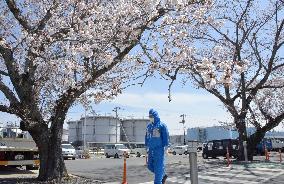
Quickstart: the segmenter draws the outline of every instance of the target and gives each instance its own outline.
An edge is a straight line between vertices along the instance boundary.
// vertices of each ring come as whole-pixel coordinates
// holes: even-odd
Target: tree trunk
[[[244,149],[243,142],[246,141],[247,141],[247,152],[248,160],[251,161],[253,160],[253,156],[256,150],[256,147],[259,142],[264,138],[265,134],[265,132],[260,129],[257,129],[255,133],[253,134],[248,138],[247,136],[246,125],[244,120],[245,118],[238,117],[236,118],[235,119],[236,127],[237,127],[239,135],[239,145],[238,160],[243,161],[245,160]]]
[[[265,132],[264,132],[259,129],[257,129],[255,133],[250,136],[248,140],[248,149],[252,154],[253,155],[255,153],[257,144],[261,142],[260,141],[264,138],[265,134]]]
[[[40,160],[40,168],[38,178],[39,180],[44,181],[55,180],[60,181],[62,177],[67,176],[67,172],[62,154],[62,150],[61,146],[63,127],[63,123],[56,123],[55,126],[48,128],[47,125],[36,129],[38,131],[30,131],[31,134],[37,145],[39,150]]]
[[[255,153],[255,148],[256,144],[255,146],[250,144],[248,140],[247,149],[247,153],[248,159],[249,161],[253,161],[254,151]]]
[[[245,118],[243,117],[237,117],[235,118],[235,122],[239,135],[239,145],[238,156],[238,160],[243,161],[245,160],[244,149],[243,142],[246,141],[247,141],[247,133],[246,129]]]

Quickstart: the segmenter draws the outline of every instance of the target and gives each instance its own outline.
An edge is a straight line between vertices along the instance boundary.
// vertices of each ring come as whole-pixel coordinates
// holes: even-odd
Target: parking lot
[[[271,162],[265,162],[263,156],[255,157],[256,162],[246,165],[241,164],[234,162],[227,168],[226,161],[223,157],[219,157],[216,159],[203,159],[200,152],[198,152],[199,183],[254,183],[273,183],[274,180],[276,184],[278,179],[284,176],[283,164],[279,164],[279,156],[277,152],[272,152],[270,155]],[[94,182],[114,184],[117,183],[121,183],[123,171],[123,159],[107,158],[105,156],[98,154],[100,155],[92,155],[90,159],[65,160],[66,166],[70,174],[90,179]],[[166,171],[169,176],[167,182],[168,184],[177,183],[189,183],[190,179],[189,170],[189,162],[188,155],[174,155],[170,154],[166,156]],[[153,174],[149,172],[146,166],[146,157],[136,157],[132,154],[131,157],[127,159],[127,180],[129,184],[148,184],[153,183]],[[24,177],[37,177],[37,171],[25,171],[21,169],[12,170],[0,171],[1,178],[5,177],[10,178],[15,177],[19,178]]]
[[[271,162],[264,162],[265,157],[261,156],[255,157],[255,163],[259,165],[254,164],[251,170],[248,169],[239,164],[235,164],[234,159],[231,166],[227,168],[227,163],[223,156],[216,159],[202,159],[202,152],[198,152],[198,166],[200,174],[200,182],[209,183],[214,183],[214,181],[221,183],[225,183],[234,177],[239,176],[248,177],[250,170],[253,174],[249,176],[249,180],[242,180],[246,182],[254,182],[254,180],[261,183],[260,179],[264,180],[270,178],[278,177],[282,175],[282,164],[279,164],[279,156],[277,152],[270,153]],[[103,156],[95,157],[90,160],[66,160],[66,165],[70,173],[76,175],[94,179],[102,182],[111,183],[121,183],[123,170],[123,159],[106,158]],[[184,183],[189,180],[189,160],[188,155],[174,155],[170,154],[166,156],[166,171],[169,176],[168,183]],[[127,160],[127,179],[128,183],[145,183],[153,181],[153,175],[147,170],[145,157],[138,158],[133,156]],[[222,175],[217,175],[224,172],[229,174],[228,176]],[[263,167],[263,169],[256,170],[257,167]],[[260,178],[259,173],[266,177]],[[239,183],[237,179],[234,183]]]

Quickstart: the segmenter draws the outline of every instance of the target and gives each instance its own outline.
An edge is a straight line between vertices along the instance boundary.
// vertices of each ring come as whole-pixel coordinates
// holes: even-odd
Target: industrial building
[[[86,146],[93,147],[100,146],[107,143],[126,142],[144,142],[145,138],[145,133],[147,125],[149,121],[148,119],[122,119],[111,116],[87,116],[86,118],[84,117],[77,121],[71,121],[67,122],[69,129],[69,134],[68,141],[73,143],[75,145],[82,146],[85,141]],[[86,126],[84,126],[84,122],[86,122]]]
[[[145,136],[147,125],[147,123],[150,121],[147,119],[125,119],[121,121],[122,126],[121,133],[121,139],[119,139],[123,142],[145,142]]]
[[[184,143],[184,135],[170,135],[170,144],[173,146],[179,145],[183,145]]]
[[[198,127],[194,128],[189,128],[187,131],[187,140],[196,140],[199,142],[206,142],[211,140],[226,139],[232,139],[236,138],[237,135],[235,134],[233,129],[230,127],[217,126],[213,126],[211,127],[202,128]]]
[[[230,139],[236,139],[238,138],[238,134],[237,130],[229,126],[211,126],[213,127],[208,127],[200,128],[202,127],[189,128],[187,131],[187,140],[196,140],[199,142],[206,142],[211,140]],[[271,131],[266,133],[265,137],[272,137],[283,138],[284,140],[284,132],[279,132]],[[255,132],[255,128],[253,127],[248,127],[247,130],[247,134],[248,136],[253,134]]]

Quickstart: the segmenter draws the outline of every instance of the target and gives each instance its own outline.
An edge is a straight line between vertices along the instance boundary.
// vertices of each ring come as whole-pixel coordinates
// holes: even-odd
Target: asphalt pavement
[[[123,159],[119,159],[100,157],[102,158],[97,158],[85,160],[67,160],[65,161],[67,169],[71,174],[83,177],[90,178],[104,182],[121,182],[123,174]],[[146,162],[146,157],[131,157],[127,159],[127,179],[128,183],[135,183],[135,184],[139,183],[148,182],[153,180],[153,174],[147,169]],[[168,175],[175,175],[178,173],[184,173],[189,172],[188,168],[186,167],[181,170],[177,171],[176,168],[180,163],[188,163],[188,156],[183,155],[173,156],[166,156],[166,164],[167,164],[166,168]]]
[[[283,183],[284,168],[283,164],[279,164],[277,153],[271,153],[271,162],[265,162],[263,157],[255,157],[256,161],[248,164],[242,163],[241,164],[234,161],[230,167],[227,167],[226,160],[222,157],[215,159],[204,159],[201,157],[201,153],[198,153],[198,164],[199,184],[210,184],[243,183],[255,184],[260,183]],[[86,160],[74,160],[76,161],[69,160],[65,162],[69,172],[75,175],[101,181],[102,183],[113,184],[118,184],[122,182],[123,168],[123,159],[117,159],[109,158],[107,159],[102,156],[101,158],[97,158]],[[166,157],[166,172],[168,176],[167,184],[174,184],[181,183],[185,184],[190,183],[189,164],[188,155],[170,155]],[[130,184],[149,184],[153,183],[154,175],[150,172],[149,172],[146,166],[145,157],[140,158],[132,157],[127,160],[127,182]]]
[[[264,157],[255,157],[255,161],[251,163],[241,163],[233,160],[231,165],[227,167],[226,161],[222,156],[217,159],[204,159],[201,157],[201,153],[198,153],[198,172],[199,184],[228,184],[226,183],[235,184],[256,184],[260,183],[278,184],[284,183],[284,164],[279,162],[279,153],[271,153],[270,161],[265,162]],[[86,183],[95,183],[118,184],[122,183],[123,169],[123,159],[106,158],[103,156],[97,156],[90,159],[65,160],[65,162],[69,173],[76,176],[82,177],[91,182]],[[170,155],[166,157],[166,172],[168,175],[167,184],[190,184],[189,163],[188,155]],[[147,170],[145,157],[138,158],[134,157],[127,158],[127,182],[130,184],[153,184],[154,175]],[[2,168],[0,171],[0,183],[4,183],[7,184],[15,178],[15,183],[17,183],[17,179],[24,178],[33,178],[37,177],[38,171],[25,171],[24,168]]]

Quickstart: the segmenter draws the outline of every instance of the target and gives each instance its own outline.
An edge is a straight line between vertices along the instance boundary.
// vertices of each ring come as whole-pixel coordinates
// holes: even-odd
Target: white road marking
[[[239,179],[227,178],[221,177],[209,176],[205,176],[201,175],[200,174],[199,179],[203,179],[217,182],[222,183],[220,182],[236,183],[246,183],[255,184],[259,184],[259,182],[251,181],[243,179]]]

